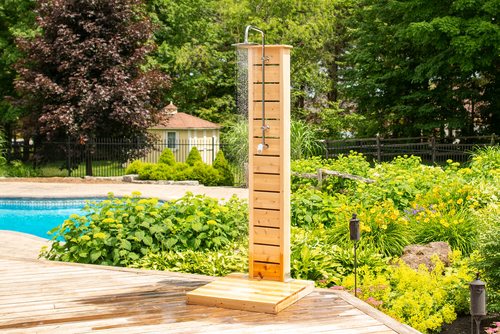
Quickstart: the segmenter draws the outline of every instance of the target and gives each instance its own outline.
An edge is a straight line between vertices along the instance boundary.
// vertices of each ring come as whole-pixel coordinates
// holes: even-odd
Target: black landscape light
[[[352,219],[349,220],[350,238],[351,241],[354,241],[354,245],[355,267],[355,295],[357,298],[357,256],[356,252],[357,248],[357,243],[360,239],[360,230],[359,226],[360,220],[356,218],[356,214],[354,212],[352,215]]]
[[[476,325],[476,333],[479,334],[480,332],[480,326],[481,318],[486,315],[486,283],[479,279],[479,272],[476,272],[476,278],[473,282],[469,282],[470,294],[470,302],[471,324],[471,333],[473,334],[474,332],[473,324],[475,319]]]

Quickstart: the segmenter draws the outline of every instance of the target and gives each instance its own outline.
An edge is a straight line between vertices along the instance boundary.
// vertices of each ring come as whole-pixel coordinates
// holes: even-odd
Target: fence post
[[[379,134],[376,135],[377,151],[377,157],[378,163],[381,163],[381,143],[380,139]]]
[[[139,160],[140,156],[140,149],[139,136],[136,137],[137,142],[136,149],[137,160]]]
[[[67,152],[68,158],[68,165],[67,163],[68,171],[68,177],[71,177],[71,147],[70,136],[68,136],[68,148]]]
[[[432,165],[436,164],[435,163],[436,157],[436,145],[435,138],[433,135],[431,138],[432,155]]]
[[[328,139],[326,139],[325,142],[325,150],[326,154],[325,155],[325,159],[328,160],[329,158],[328,142]]]
[[[495,134],[493,133],[491,137],[491,146],[494,146],[495,144]]]
[[[322,181],[322,171],[323,173],[322,169],[317,169],[318,186],[318,189],[321,189]]]

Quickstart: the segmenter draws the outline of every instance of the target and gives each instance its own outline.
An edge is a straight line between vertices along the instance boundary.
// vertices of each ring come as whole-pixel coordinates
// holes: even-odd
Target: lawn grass
[[[72,171],[70,176],[66,168],[61,170],[61,166],[65,166],[65,162],[61,160],[62,161],[51,162],[41,166],[39,168],[41,171],[43,177],[66,177],[71,176],[76,177],[83,177],[87,175],[86,171],[86,167],[85,163],[80,164],[75,167]],[[121,162],[107,161],[93,161],[92,166],[93,176],[103,177],[110,176],[121,176],[125,175],[126,168],[122,166]]]

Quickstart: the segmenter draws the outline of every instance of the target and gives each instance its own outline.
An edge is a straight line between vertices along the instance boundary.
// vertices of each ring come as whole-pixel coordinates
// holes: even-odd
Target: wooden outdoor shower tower
[[[290,134],[290,46],[266,46],[265,51],[267,61],[265,67],[265,117],[263,123],[262,76],[261,46],[248,47],[248,81],[249,152],[249,277],[283,282],[288,278],[290,270]],[[258,153],[258,148],[263,140],[263,125],[265,129],[265,144],[269,146]]]
[[[280,45],[265,46],[264,66],[262,45],[244,45],[248,50],[248,107],[249,129],[249,274],[232,274],[188,293],[186,303],[271,313],[277,313],[311,292],[315,282],[290,279],[290,119],[290,46]],[[263,69],[265,73],[265,83],[263,79]]]

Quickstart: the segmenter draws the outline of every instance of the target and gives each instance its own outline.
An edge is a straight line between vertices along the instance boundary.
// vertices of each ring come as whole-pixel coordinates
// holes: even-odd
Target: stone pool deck
[[[173,185],[140,184],[128,183],[101,183],[97,184],[77,183],[46,183],[24,182],[10,182],[7,180],[0,180],[0,198],[73,198],[96,197],[107,197],[108,192],[112,192],[117,196],[130,195],[134,191],[138,191],[142,193],[142,197],[157,197],[162,200],[168,200],[180,198],[185,195],[186,191],[190,191],[196,195],[204,194],[210,197],[222,199],[228,199],[234,194],[243,199],[248,199],[248,189],[229,187],[216,187]]]

